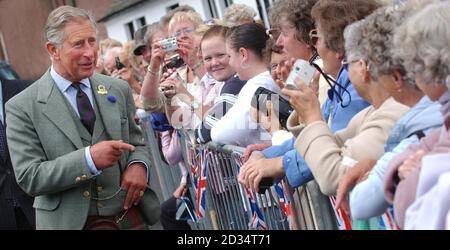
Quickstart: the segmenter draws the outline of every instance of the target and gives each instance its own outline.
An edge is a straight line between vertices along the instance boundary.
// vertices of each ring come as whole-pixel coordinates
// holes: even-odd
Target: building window
[[[167,12],[169,12],[169,11],[174,9],[180,6],[179,5],[178,3],[167,7],[166,10],[167,8]]]
[[[135,28],[133,22],[130,22],[125,24],[125,27],[127,34],[129,40],[133,40],[134,38]]]
[[[269,21],[268,18],[268,11],[270,7],[272,2],[268,0],[257,0],[256,2],[259,15],[264,23],[266,27],[270,27]]]
[[[233,0],[225,0],[225,7],[228,7],[233,4]]]
[[[147,24],[146,21],[145,17],[142,17],[136,20],[137,27],[138,29],[146,25]]]
[[[214,0],[207,0],[207,2],[211,18],[220,18],[218,14],[217,8]]]
[[[52,3],[53,4],[53,8],[56,8],[61,6],[68,5],[76,7],[76,1],[74,0],[53,0]]]

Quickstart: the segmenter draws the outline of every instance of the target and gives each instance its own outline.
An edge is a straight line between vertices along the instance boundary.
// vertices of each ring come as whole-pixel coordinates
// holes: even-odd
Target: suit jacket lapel
[[[118,93],[116,93],[114,88],[111,88],[111,83],[105,82],[101,82],[95,75],[90,78],[94,98],[96,99],[97,106],[101,116],[102,122],[103,120],[104,127],[110,136],[112,140],[121,140],[121,120],[119,106],[117,102],[112,102],[108,100],[107,96],[113,96],[118,97]],[[94,143],[98,141],[103,131],[94,131],[93,140]],[[106,94],[102,94],[98,92],[99,86],[104,86],[107,92]],[[101,121],[97,117],[96,123]]]
[[[43,114],[58,127],[69,140],[79,149],[83,148],[84,146],[81,140],[79,131],[78,131],[73,118],[71,115],[63,95],[56,86],[48,70],[47,73],[42,77],[40,81],[40,85],[38,89],[38,94],[37,101],[41,103],[46,104],[43,109]]]

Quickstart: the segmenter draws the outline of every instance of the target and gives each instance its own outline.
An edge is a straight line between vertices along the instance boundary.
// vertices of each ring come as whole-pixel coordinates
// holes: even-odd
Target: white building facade
[[[269,27],[268,15],[267,12],[274,0],[149,0],[137,1],[135,5],[128,7],[102,19],[101,21],[105,23],[109,37],[117,40],[123,43],[133,39],[134,31],[147,24],[150,24],[157,21],[171,9],[175,8],[181,5],[188,5],[194,8],[202,17],[205,21],[212,18],[217,18],[222,19],[225,8],[234,3],[239,4],[245,4],[253,8],[258,14],[256,18],[264,21],[266,27]]]

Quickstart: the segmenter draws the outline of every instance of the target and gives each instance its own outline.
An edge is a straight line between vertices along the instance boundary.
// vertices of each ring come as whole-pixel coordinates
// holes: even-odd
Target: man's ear
[[[60,58],[59,51],[58,47],[53,44],[54,43],[48,42],[46,44],[46,48],[48,53],[53,60],[59,60]]]

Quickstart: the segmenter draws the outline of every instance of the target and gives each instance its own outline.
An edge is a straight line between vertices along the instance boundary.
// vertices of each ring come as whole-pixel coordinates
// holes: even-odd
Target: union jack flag
[[[285,189],[283,186],[284,180],[280,181],[282,182],[278,182],[275,186],[275,189],[277,194],[279,198],[279,202],[282,210],[287,219],[288,225],[290,230],[294,230],[294,226],[293,219],[294,221],[293,214],[293,208],[292,204],[287,197],[288,197],[287,192],[286,194]]]
[[[252,216],[248,225],[250,229],[267,230],[268,230],[268,227],[264,220],[264,217],[260,209],[257,204],[255,194],[248,189],[248,188],[244,186],[243,189],[244,189],[249,202]],[[240,168],[243,164],[242,158],[240,157],[234,156],[234,159],[236,163],[236,167],[239,173]]]
[[[194,176],[194,187],[196,191],[196,195],[197,203],[196,210],[197,218],[200,219],[204,217],[206,208],[206,198],[207,176],[207,169],[208,163],[206,155],[207,155],[207,149],[200,149],[199,157],[197,166],[194,169],[191,165],[191,171],[194,171],[193,175]]]
[[[383,215],[379,216],[379,222],[381,231],[382,230],[400,230],[399,226],[396,223],[394,219],[394,213],[393,208],[391,205]]]
[[[265,223],[264,218],[261,211],[258,206],[254,195],[252,191],[251,193],[248,188],[245,188],[246,193],[250,203],[250,207],[252,212],[252,217],[249,223],[249,225],[250,229],[267,230],[268,230],[267,224]]]
[[[332,205],[337,221],[339,230],[352,230],[352,226],[350,217],[349,216],[343,209],[339,208],[335,208],[336,202],[336,198],[333,196],[329,196],[330,201]]]

